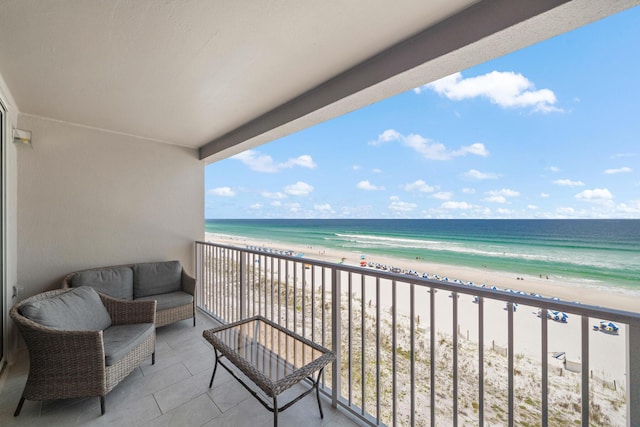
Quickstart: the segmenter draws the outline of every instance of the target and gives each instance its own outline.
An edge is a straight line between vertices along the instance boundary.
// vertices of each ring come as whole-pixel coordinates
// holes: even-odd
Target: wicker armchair
[[[102,330],[94,331],[76,331],[62,330],[42,325],[29,319],[21,314],[21,307],[28,303],[58,296],[73,290],[61,289],[42,293],[23,300],[11,309],[10,315],[20,331],[28,348],[30,360],[29,374],[22,396],[13,416],[18,416],[25,400],[49,400],[84,397],[100,397],[101,414],[105,414],[105,395],[136,368],[150,355],[155,364],[155,328],[147,338],[110,366],[107,365]],[[155,322],[156,308],[156,301],[123,301],[99,294],[102,302],[111,318],[112,325],[124,325]]]

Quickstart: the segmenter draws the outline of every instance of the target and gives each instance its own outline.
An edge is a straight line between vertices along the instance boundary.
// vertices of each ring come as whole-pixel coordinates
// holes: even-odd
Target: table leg
[[[323,419],[323,412],[321,404],[320,396],[319,391],[319,381],[321,377],[324,368],[323,368],[319,371],[317,379],[315,382],[314,387],[316,388],[316,392],[317,400],[319,408],[321,419]]]
[[[214,367],[212,375],[210,382],[209,388],[211,388],[213,383],[218,364],[218,357],[217,350],[214,349],[215,361]]]
[[[273,398],[273,404],[274,422],[274,427],[277,427],[278,423],[278,411],[277,398],[275,395]]]

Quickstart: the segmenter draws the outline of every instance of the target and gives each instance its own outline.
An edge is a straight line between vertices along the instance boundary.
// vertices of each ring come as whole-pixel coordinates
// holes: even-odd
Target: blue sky
[[[636,8],[453,75],[205,167],[205,218],[640,218],[640,48],[640,7]]]

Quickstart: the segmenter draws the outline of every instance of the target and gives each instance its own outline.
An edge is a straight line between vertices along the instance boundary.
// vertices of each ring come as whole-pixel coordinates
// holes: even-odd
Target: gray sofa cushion
[[[136,264],[133,268],[134,276],[134,298],[138,298],[153,295],[174,292],[181,290],[182,284],[181,280],[182,276],[182,268],[179,261],[167,261],[169,262],[147,263]]]
[[[193,303],[193,296],[182,291],[174,292],[143,297],[137,299],[138,301],[151,300],[156,300],[157,302],[156,311],[158,311],[177,307]]]
[[[97,292],[90,287],[82,286],[53,297],[24,304],[21,308],[22,315],[39,324],[57,329],[70,331],[103,330],[111,326],[111,319]]]
[[[114,325],[104,330],[103,334],[103,338],[105,354],[105,362],[106,366],[112,366],[120,360],[132,350],[140,344],[155,331],[155,325],[152,323],[139,323],[137,324]]]
[[[132,300],[133,298],[133,270],[128,267],[112,267],[102,269],[83,271],[74,274],[71,280],[71,286],[75,288],[81,286],[91,286],[99,292],[114,298]]]

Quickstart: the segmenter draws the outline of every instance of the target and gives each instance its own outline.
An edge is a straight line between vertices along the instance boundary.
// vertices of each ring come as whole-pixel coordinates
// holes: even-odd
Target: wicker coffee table
[[[218,365],[221,365],[237,380],[266,408],[274,414],[274,426],[277,426],[278,414],[315,390],[321,419],[323,415],[318,386],[324,367],[335,359],[332,352],[261,316],[258,316],[204,331],[203,336],[214,347],[215,363],[210,383],[211,389]],[[306,378],[311,381],[312,387],[278,408],[277,396]],[[261,395],[253,388],[247,384],[222,360],[224,357],[266,394],[267,398]],[[317,370],[317,378],[311,378]]]

